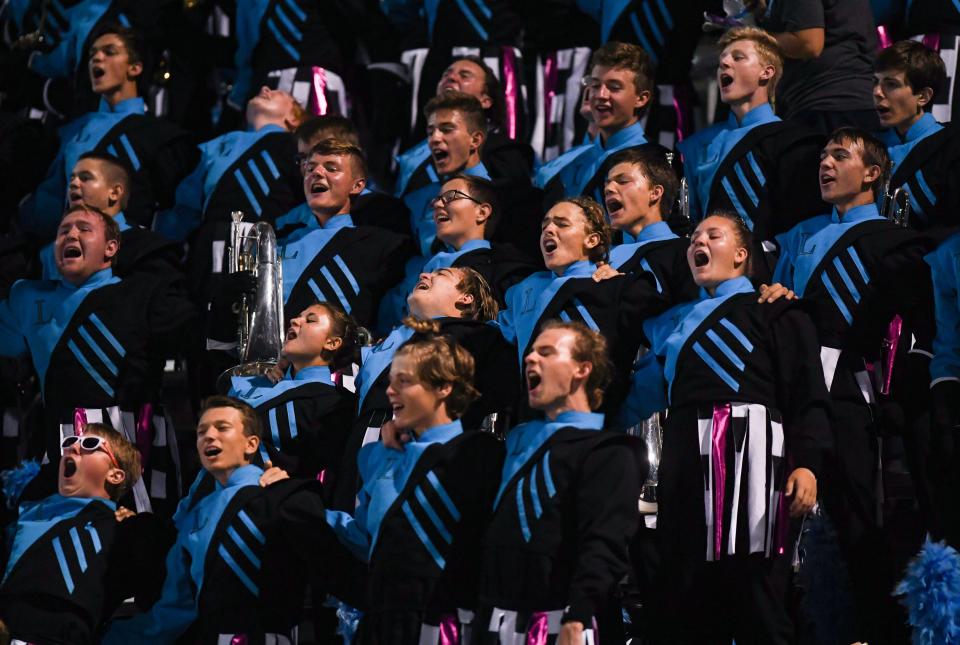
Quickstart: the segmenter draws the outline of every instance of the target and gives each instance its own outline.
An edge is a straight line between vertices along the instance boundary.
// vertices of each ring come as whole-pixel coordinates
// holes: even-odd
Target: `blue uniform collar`
[[[427,429],[420,436],[415,439],[416,442],[424,443],[446,443],[463,432],[461,421],[458,419],[449,423],[437,425]]]
[[[246,486],[259,485],[259,480],[264,471],[258,466],[252,464],[248,464],[235,469],[229,477],[225,486],[220,484],[220,482],[215,480],[215,490],[218,492],[228,489],[232,489]]]
[[[644,138],[643,124],[639,121],[626,127],[612,135],[604,142],[601,136],[597,136],[593,143],[595,147],[602,151],[614,149],[617,149],[629,143],[638,136]]]
[[[101,97],[98,107],[98,112],[105,113],[132,113],[141,114],[145,113],[145,103],[143,99],[139,97],[132,98],[121,101],[115,105],[111,106],[105,99]]]
[[[480,177],[490,179],[489,173],[482,161],[476,165],[470,168],[466,168],[461,171],[464,175]]]
[[[602,430],[604,421],[604,414],[591,412],[569,411],[563,411],[553,420],[548,423],[559,424],[563,427],[572,426],[582,430]]]
[[[730,279],[723,282],[718,285],[713,296],[709,295],[706,289],[701,287],[699,292],[700,294],[699,299],[702,300],[717,298],[724,298],[739,293],[747,293],[756,291],[749,279],[744,276]]]
[[[479,249],[491,249],[491,244],[488,240],[482,239],[477,240],[469,240],[458,249],[454,249],[451,245],[446,247],[449,252],[462,254]]]
[[[351,215],[348,213],[333,216],[326,222],[327,223],[319,227],[325,230],[335,230],[348,227],[354,227],[355,225]],[[313,220],[318,221],[315,216]]]
[[[127,221],[123,212],[122,211],[113,216],[114,220],[118,225],[120,231],[123,232],[132,228]]]
[[[937,132],[944,127],[929,113],[924,113],[908,130],[905,136],[901,137],[896,128],[890,128],[885,132],[884,142],[889,146],[907,143],[916,142],[928,136]]]
[[[573,263],[564,269],[562,273],[558,277],[568,278],[575,277],[585,277],[592,276],[596,269],[596,265],[588,260],[581,260]]]
[[[731,111],[728,117],[728,124],[730,128],[752,127],[766,123],[777,118],[770,103],[764,103],[752,109],[745,114],[742,121],[738,120],[733,111]]]
[[[297,372],[293,377],[293,381],[319,381],[327,383],[332,383],[330,369],[328,365],[319,365],[304,368]]]
[[[250,132],[255,132],[258,134],[266,134],[274,132],[286,133],[288,131],[282,127],[276,124],[269,123],[264,125],[257,129],[248,126],[247,130]]]
[[[112,268],[108,267],[94,273],[84,282],[79,285],[74,285],[63,278],[59,279],[62,287],[72,291],[83,289],[94,289],[109,283],[113,278]]]
[[[832,210],[831,219],[832,223],[843,223],[850,224],[855,223],[869,219],[873,219],[880,217],[878,209],[875,203],[870,203],[849,209],[842,217],[838,214],[836,207]]]
[[[627,232],[623,232],[624,240],[624,244],[645,244],[650,242],[676,238],[678,236],[673,233],[669,226],[666,222],[660,221],[644,227],[636,237]]]

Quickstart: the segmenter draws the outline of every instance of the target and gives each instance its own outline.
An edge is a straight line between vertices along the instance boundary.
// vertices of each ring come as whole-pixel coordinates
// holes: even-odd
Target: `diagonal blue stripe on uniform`
[[[848,324],[852,324],[853,320],[850,311],[842,300],[840,295],[826,273],[821,274],[822,281],[828,292]]]
[[[294,13],[301,22],[306,21],[307,15],[295,0],[284,0],[285,5]]]
[[[114,390],[93,367],[87,358],[80,350],[73,340],[69,340],[67,344],[69,348],[83,368],[86,370],[91,377],[110,397],[114,397]]]
[[[718,322],[726,329],[741,343],[748,353],[752,352],[754,347],[752,343],[741,330],[728,320],[723,318]]]
[[[644,32],[635,12],[631,12],[630,17],[630,21],[636,35],[642,47],[649,55],[655,64],[658,62],[658,58]]]
[[[359,295],[360,289],[358,282],[340,255],[335,255],[333,260],[341,270],[348,281],[355,295]]]
[[[750,165],[751,169],[758,180],[761,186],[764,186],[766,182],[765,177],[754,155],[753,151],[747,152],[747,160]]]
[[[88,523],[85,527],[91,538],[93,545],[95,553],[99,553],[102,549],[102,545],[99,534],[97,530],[93,525]]]
[[[270,192],[270,187],[260,170],[253,159],[248,159],[247,165],[262,192],[264,196],[268,196]]]
[[[712,328],[706,332],[706,336],[711,340],[741,373],[745,368],[745,363],[723,340]]]
[[[483,14],[486,19],[490,20],[492,17],[492,11],[484,1],[485,0],[475,0],[478,10]]]
[[[444,541],[449,544],[452,542],[452,536],[443,523],[441,519],[419,486],[415,488],[414,494],[416,498],[432,523]]]
[[[64,582],[69,593],[72,593],[75,587],[63,549],[59,537],[53,539],[52,543],[58,562]]]
[[[226,549],[222,543],[218,548],[218,553],[246,587],[254,596],[259,597],[259,591],[258,587],[253,581],[242,569]]]
[[[276,15],[288,30],[295,40],[298,42],[302,41],[303,37],[303,33],[292,21],[283,10],[282,5],[278,4],[276,7]]]
[[[415,516],[408,502],[404,501],[402,505],[402,509],[415,533],[441,570],[445,568],[445,560],[436,548]]]
[[[135,171],[139,171],[141,164],[139,159],[135,151],[126,134],[122,134],[119,139],[121,144],[125,151]]]
[[[652,276],[654,277],[655,283],[658,293],[662,293],[663,291],[662,286],[658,278],[646,258],[641,258],[640,263],[641,268]]]
[[[316,283],[312,278],[308,278],[307,285],[311,290],[317,299],[321,302],[325,302],[327,299],[325,295],[321,291]]]
[[[560,319],[564,322],[570,322],[571,320],[570,316],[568,315],[566,311],[561,310],[558,315]]]
[[[528,525],[523,497],[523,492],[524,478],[521,478],[517,484],[516,493],[516,503],[518,511],[519,522],[524,539],[527,543],[531,541],[532,535]]]
[[[835,268],[836,268],[841,279],[844,283],[849,291],[855,303],[860,304],[861,296],[852,279],[843,265],[839,257],[840,256],[835,256],[832,262]]]
[[[229,536],[254,567],[258,570],[261,568],[261,560],[257,557],[235,529],[231,526],[226,530]]]
[[[649,0],[646,0],[642,6],[642,10],[653,35],[654,38],[661,47],[665,44],[664,37],[659,27],[650,7]]]
[[[859,272],[865,284],[869,284],[870,280],[869,276],[855,248],[852,246],[847,249],[848,254],[853,261]]]
[[[298,431],[294,402],[289,400],[286,404],[286,408],[288,421],[288,427],[291,438],[296,438]]]
[[[71,540],[77,556],[77,559],[81,572],[85,572],[88,567],[85,553],[81,542],[79,533],[76,527],[72,527],[69,532]]]
[[[546,452],[541,462],[543,469],[543,473],[544,481],[548,498],[552,498],[555,496],[556,492],[549,463],[549,452]]]
[[[334,291],[343,309],[349,314],[351,310],[351,306],[349,301],[327,266],[323,266],[321,269],[321,274],[329,285]]]
[[[482,40],[487,40],[488,36],[487,32],[482,26],[477,18],[469,8],[467,5],[465,0],[456,0],[456,3],[464,16],[468,21]]]
[[[538,464],[534,464],[530,476],[530,487],[529,485],[531,499],[535,518],[538,519],[542,516],[542,509],[538,491],[537,481],[537,476]]]
[[[288,53],[293,60],[299,62],[300,58],[300,54],[281,33],[272,17],[266,21],[266,25],[273,35],[278,44]]]
[[[740,389],[739,383],[709,354],[699,342],[695,342],[693,346],[694,351],[730,388],[736,392]]]
[[[89,319],[118,353],[121,357],[125,357],[126,351],[124,348],[112,333],[108,329],[95,313],[90,315]]]
[[[460,513],[442,484],[434,472],[430,471],[427,475],[427,479],[448,511],[455,521],[460,521]]]
[[[279,170],[273,160],[272,157],[267,150],[262,150],[260,154],[262,158],[266,164],[270,172],[274,179],[278,179],[280,176]]]
[[[739,161],[734,164],[735,172],[738,179],[754,206],[754,207],[758,207],[759,203],[759,199],[751,184],[749,182],[742,168],[742,161]]]
[[[596,332],[599,331],[599,327],[594,319],[586,308],[579,299],[574,299],[574,303],[577,310],[580,314],[585,324],[592,330]]]
[[[107,148],[107,152],[111,154],[113,156],[119,158],[120,155],[118,153],[114,145],[110,144]]]
[[[239,168],[234,170],[234,175],[238,182],[248,201],[258,216],[259,217],[262,213],[262,208],[259,202],[254,195],[251,188],[243,174]]]
[[[937,197],[930,188],[923,174],[922,169],[918,169],[915,175],[915,179],[921,190],[931,205],[935,206],[937,202]]]
[[[246,512],[242,510],[237,514],[242,523],[249,529],[251,533],[261,544],[265,544],[266,542],[265,538],[261,532],[246,513]]]
[[[674,25],[671,14],[665,4],[664,0],[657,0],[657,5],[664,20],[667,30],[672,31],[674,27]]]
[[[736,193],[728,177],[723,177],[721,184],[723,187],[735,209],[750,229],[752,232],[753,228],[752,221],[747,214],[747,213]]]
[[[274,447],[280,450],[281,448],[280,437],[277,416],[277,408],[275,407],[268,410],[268,420]]]
[[[83,326],[82,324],[78,328],[78,332],[90,348],[103,363],[114,377],[118,375],[118,369],[116,366],[103,351]]]

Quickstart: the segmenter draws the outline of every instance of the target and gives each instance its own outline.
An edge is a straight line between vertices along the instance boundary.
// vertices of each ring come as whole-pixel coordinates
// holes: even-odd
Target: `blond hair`
[[[734,27],[725,32],[717,42],[721,50],[733,43],[744,40],[753,42],[759,58],[763,64],[773,66],[775,70],[774,74],[766,86],[770,103],[775,105],[775,89],[783,74],[784,56],[781,48],[773,35],[761,28],[750,26]]]
[[[414,336],[397,350],[395,357],[408,354],[416,359],[416,376],[419,381],[430,388],[437,389],[445,385],[451,385],[451,390],[444,402],[448,416],[455,419],[463,415],[471,403],[479,397],[479,393],[473,385],[475,366],[474,358],[466,349],[448,337],[440,334],[440,324],[435,320],[424,320],[413,317],[408,317],[403,320],[404,325],[415,331]]]
[[[119,467],[125,474],[124,480],[119,484],[105,483],[105,489],[113,501],[117,501],[140,479],[142,471],[140,454],[137,448],[121,433],[102,423],[89,423],[84,427],[83,435],[99,436],[108,442],[111,451]]]

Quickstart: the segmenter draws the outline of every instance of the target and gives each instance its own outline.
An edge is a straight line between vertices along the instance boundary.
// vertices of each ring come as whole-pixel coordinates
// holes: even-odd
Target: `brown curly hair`
[[[586,391],[590,408],[595,411],[601,406],[603,401],[604,391],[612,379],[612,368],[608,354],[608,345],[606,339],[600,334],[592,330],[582,323],[573,321],[567,322],[556,320],[549,320],[541,326],[539,333],[552,329],[567,330],[573,332],[576,336],[572,357],[575,361],[591,363],[592,368],[584,387]]]
[[[569,203],[578,207],[581,211],[586,222],[585,230],[587,234],[597,234],[600,239],[600,243],[588,252],[588,257],[591,262],[595,263],[608,260],[611,243],[611,231],[602,206],[593,199],[585,196],[575,196],[566,198],[556,203]]]
[[[448,416],[454,419],[461,417],[472,402],[480,396],[473,384],[475,368],[474,358],[468,351],[448,337],[440,334],[440,324],[435,320],[423,320],[413,317],[407,317],[402,323],[415,331],[414,336],[398,349],[394,357],[410,353],[417,361],[417,378],[425,385],[434,389],[447,385],[451,385],[451,392],[444,402]]]

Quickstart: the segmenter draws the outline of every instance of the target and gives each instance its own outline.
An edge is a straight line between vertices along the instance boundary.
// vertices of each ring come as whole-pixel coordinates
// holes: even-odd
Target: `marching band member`
[[[792,643],[793,628],[783,603],[787,590],[776,585],[770,571],[791,556],[792,544],[787,542],[787,504],[793,517],[810,512],[817,498],[817,482],[832,446],[829,419],[829,399],[824,384],[815,327],[800,305],[783,299],[773,305],[760,303],[748,276],[751,245],[749,230],[735,213],[720,211],[699,222],[687,250],[688,266],[701,293],[695,301],[681,304],[644,323],[644,331],[652,346],[633,378],[637,421],[669,406],[659,470],[657,534],[661,559],[658,588],[649,597],[658,600],[652,614],[663,643],[697,643],[730,640],[773,643]],[[703,610],[700,620],[692,621],[680,608],[691,601]]]
[[[472,96],[479,101],[487,120],[486,136],[480,155],[491,176],[497,178],[529,181],[533,165],[533,152],[529,145],[511,138],[502,130],[505,117],[505,100],[503,87],[493,70],[479,56],[469,55],[456,58],[444,71],[436,87],[436,97],[443,97],[446,93],[457,92]],[[398,174],[395,194],[401,197],[426,185],[438,181],[438,175],[428,140],[424,140],[397,156]]]
[[[354,513],[328,511],[328,519],[341,541],[361,560],[368,563],[368,591],[358,636],[359,643],[395,643],[399,644],[468,642],[464,632],[471,629],[480,565],[477,555],[496,491],[497,474],[503,465],[503,446],[488,432],[465,432],[460,418],[478,393],[472,384],[474,359],[468,351],[441,333],[440,325],[437,321],[407,319],[414,335],[397,349],[390,366],[390,383],[386,392],[395,416],[391,424],[414,437],[399,451],[374,442],[363,447],[357,458],[362,483]]]
[[[0,589],[0,639],[17,642],[94,644],[103,624],[125,599],[135,596],[139,605],[146,606],[154,571],[161,565],[162,553],[156,553],[157,537],[148,513],[128,518],[129,512],[116,504],[140,476],[140,457],[136,447],[121,434],[102,424],[89,423],[82,436],[66,436],[61,444],[64,455],[59,467],[57,493],[39,500],[21,501],[20,511],[5,560],[4,574]]]
[[[306,226],[295,230],[283,239],[283,283],[285,307],[292,311],[301,311],[317,300],[335,303],[364,327],[373,328],[376,320],[376,304],[387,290],[402,279],[402,268],[408,256],[407,239],[390,232],[373,226],[356,226],[351,215],[352,202],[365,188],[367,170],[362,152],[356,145],[328,138],[313,148],[308,159],[303,164],[302,186],[313,217]]]
[[[602,432],[604,417],[598,412],[610,374],[605,338],[580,323],[551,321],[544,325],[523,362],[529,405],[546,417],[514,427],[507,435],[506,457],[493,508],[493,518],[484,538],[479,608],[474,636],[480,643],[501,644],[554,642],[565,645],[597,641],[595,620],[618,608],[613,598],[617,585],[630,569],[626,547],[638,524],[637,501],[641,479],[633,439],[625,434]],[[602,633],[598,637],[616,642],[614,633]]]
[[[332,371],[350,367],[357,348],[357,326],[355,321],[334,304],[322,302],[310,306],[291,319],[282,352],[280,366],[288,366],[276,381],[269,375],[232,377],[228,396],[245,402],[256,410],[263,428],[268,429],[261,443],[262,463],[271,462],[299,478],[321,480],[327,491],[333,491],[347,438],[356,411],[356,397],[334,382]]]
[[[133,488],[138,510],[150,508],[148,496],[170,510],[179,496],[179,463],[174,430],[159,404],[163,360],[184,346],[184,333],[193,321],[194,311],[177,276],[136,274],[123,279],[113,276],[112,265],[118,250],[120,234],[116,220],[89,206],[71,206],[61,221],[55,245],[55,257],[61,278],[57,281],[21,280],[14,285],[7,300],[0,304],[0,354],[14,356],[29,352],[39,378],[44,406],[44,421],[32,452],[55,464],[60,457],[60,442],[65,436],[80,434],[88,422],[105,422],[137,444],[146,468],[144,476]]]
[[[102,642],[108,645],[134,642],[173,643],[190,628],[194,642],[216,644],[224,642],[272,642],[284,645],[294,644],[308,577],[322,571],[332,574],[345,556],[325,521],[320,485],[317,481],[286,479],[286,472],[276,468],[265,471],[251,463],[258,452],[263,432],[256,412],[244,402],[221,396],[207,398],[196,431],[196,446],[202,469],[187,496],[181,502],[173,519],[179,535],[166,557],[166,575],[159,600],[146,613],[112,623]],[[214,479],[213,491],[206,494],[208,479]]]
[[[410,211],[412,229],[421,255],[427,257],[431,255],[436,233],[432,215],[432,206],[443,181],[458,173],[490,178],[489,172],[481,159],[481,148],[486,140],[487,124],[481,103],[475,97],[459,92],[450,91],[429,101],[424,109],[427,116],[427,141],[437,178],[404,196],[404,201]]]
[[[157,201],[163,208],[171,205],[177,183],[187,175],[196,155],[185,132],[171,123],[145,115],[145,101],[139,97],[137,83],[142,71],[146,46],[138,33],[118,24],[106,24],[99,28],[88,55],[88,73],[95,94],[99,96],[99,108],[68,123],[59,130],[60,148],[44,179],[20,208],[20,222],[23,229],[33,235],[48,239],[53,237],[65,203],[70,173],[83,153],[92,152],[123,158],[133,170],[131,195],[134,201],[127,206],[126,215],[132,223],[147,225],[151,223]]]
[[[381,302],[378,322],[381,329],[393,329],[408,313],[406,298],[423,273],[431,273],[447,267],[469,267],[481,274],[491,288],[498,302],[502,303],[505,291],[535,270],[534,262],[522,255],[512,244],[490,242],[502,217],[496,188],[489,180],[466,174],[457,174],[444,183],[439,194],[433,203],[433,216],[438,238],[444,245],[445,249],[428,258],[416,255],[407,262],[404,281],[394,287]]]
[[[507,308],[500,312],[497,323],[505,339],[516,346],[518,369],[531,347],[538,329],[546,321],[553,319],[580,322],[604,336],[610,349],[610,359],[614,365],[613,379],[605,395],[604,410],[615,411],[625,395],[627,378],[641,340],[637,323],[666,309],[667,301],[656,289],[654,277],[646,272],[615,276],[598,282],[592,279],[598,263],[607,260],[611,234],[602,208],[590,198],[577,197],[562,200],[552,207],[543,218],[541,245],[546,271],[534,273],[506,292]]]
[[[614,246],[610,252],[609,268],[625,273],[648,271],[655,276],[658,291],[674,304],[694,299],[698,292],[686,265],[687,240],[674,234],[663,218],[671,213],[679,188],[674,170],[661,151],[647,148],[638,148],[621,151],[611,156],[604,189],[605,204],[612,228],[622,232],[624,243]]]
[[[719,209],[736,211],[754,234],[753,264],[755,275],[766,278],[772,270],[772,263],[763,261],[761,251],[774,236],[787,230],[801,220],[822,212],[824,207],[818,193],[813,165],[822,142],[820,135],[779,119],[774,113],[773,105],[776,87],[783,70],[783,58],[775,39],[769,34],[756,28],[740,27],[727,31],[718,43],[722,48],[717,73],[721,101],[730,106],[730,116],[726,121],[696,133],[677,145],[684,158],[684,172],[690,191],[690,209],[693,220],[698,221],[708,212]]]
[[[878,215],[877,204],[889,158],[883,144],[868,134],[848,127],[834,132],[822,153],[819,171],[822,199],[834,206],[833,213],[806,220],[777,238],[781,252],[773,280],[792,290],[813,307],[824,374],[833,409],[838,472],[832,487],[825,487],[827,507],[836,523],[852,580],[858,616],[850,641],[881,642],[897,633],[892,621],[898,615],[887,590],[892,588],[892,573],[883,543],[879,513],[881,488],[877,480],[881,458],[877,409],[879,388],[866,371],[868,364],[879,360],[888,325],[895,315],[900,315],[917,339],[918,347],[929,348],[933,334],[933,299],[929,267],[922,260],[930,245],[920,236]],[[926,360],[904,362],[906,382],[930,383]],[[885,365],[876,375],[884,382],[889,375]]]
[[[641,120],[651,99],[654,81],[654,68],[649,56],[640,46],[610,41],[595,51],[590,62],[590,75],[583,79],[584,86],[589,93],[592,120],[600,134],[595,141],[573,148],[540,168],[535,175],[534,183],[546,192],[545,202],[548,206],[565,197],[587,195],[601,197],[603,177],[600,173],[604,162],[610,155],[622,149],[636,147],[647,143]]]
[[[70,173],[68,188],[68,202],[70,207],[85,204],[99,209],[116,221],[120,230],[120,247],[116,256],[115,273],[120,278],[136,271],[147,273],[155,271],[173,273],[180,271],[180,251],[176,245],[151,231],[128,223],[123,210],[129,202],[131,184],[129,171],[119,159],[110,155],[90,152],[82,155]],[[56,279],[60,277],[57,270],[53,242],[40,250],[40,257],[44,279]]]
[[[957,210],[960,205],[956,190],[960,176],[960,155],[954,128],[940,125],[930,112],[933,99],[941,89],[945,76],[944,62],[937,54],[918,42],[908,40],[897,42],[879,53],[875,62],[873,100],[880,122],[887,130],[881,135],[893,164],[889,184],[892,189],[903,187],[908,191],[911,209],[909,225],[921,230],[935,229],[931,233],[940,238],[958,225]]]
[[[408,296],[408,306],[411,316],[421,320],[437,320],[442,332],[455,340],[469,351],[474,359],[474,384],[480,396],[470,405],[462,417],[467,429],[476,429],[490,413],[507,415],[521,386],[519,372],[513,368],[514,348],[504,341],[499,331],[488,323],[496,318],[498,306],[489,286],[477,271],[465,267],[449,267],[422,276]],[[347,474],[356,462],[354,457],[361,446],[379,438],[381,428],[393,416],[387,393],[390,364],[398,348],[414,334],[413,327],[404,324],[395,328],[377,345],[362,350],[361,366],[355,381],[359,403],[357,420],[346,453],[346,458],[342,471],[344,481],[355,481],[356,477],[349,479]],[[337,492],[336,508],[346,510],[354,508],[353,491],[346,485]]]

